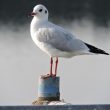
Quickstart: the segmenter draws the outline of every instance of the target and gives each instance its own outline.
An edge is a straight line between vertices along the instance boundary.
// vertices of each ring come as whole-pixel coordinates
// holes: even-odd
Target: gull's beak
[[[35,16],[37,13],[32,12],[28,14],[29,18],[31,16]]]

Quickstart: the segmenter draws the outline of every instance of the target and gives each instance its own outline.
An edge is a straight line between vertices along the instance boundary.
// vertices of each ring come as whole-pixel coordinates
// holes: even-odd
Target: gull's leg
[[[52,72],[53,62],[53,58],[51,56],[50,67],[50,76],[52,76]]]
[[[54,76],[56,76],[57,72],[58,62],[58,57],[56,57],[56,61],[55,68],[55,72]]]
[[[41,77],[45,79],[53,76],[52,69],[53,71],[52,67],[53,69],[53,58],[51,56],[50,65],[50,73],[46,75],[42,75]]]

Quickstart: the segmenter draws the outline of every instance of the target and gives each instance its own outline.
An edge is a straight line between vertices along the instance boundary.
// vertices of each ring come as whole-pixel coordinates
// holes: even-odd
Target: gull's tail
[[[110,54],[105,52],[105,51],[95,47],[96,46],[93,46],[89,44],[85,43],[85,45],[90,49],[88,50],[92,53],[99,54],[103,54],[108,55]]]

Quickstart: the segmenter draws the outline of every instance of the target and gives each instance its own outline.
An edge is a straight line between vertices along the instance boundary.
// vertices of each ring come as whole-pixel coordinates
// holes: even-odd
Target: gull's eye
[[[47,13],[47,10],[45,10],[45,13]]]
[[[42,9],[40,9],[39,12],[42,12]]]

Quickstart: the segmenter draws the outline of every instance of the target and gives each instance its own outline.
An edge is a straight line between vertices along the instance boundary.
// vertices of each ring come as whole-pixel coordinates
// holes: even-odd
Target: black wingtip
[[[105,55],[110,55],[110,54],[105,52]]]
[[[98,49],[99,53],[99,54],[110,55],[110,54],[104,51],[105,50]]]
[[[97,48],[96,47],[86,43],[85,44],[89,49],[90,52],[98,54],[110,55],[110,54],[101,49]]]
[[[110,54],[105,52],[104,50],[99,49],[99,52],[96,54],[99,54],[110,55]]]

